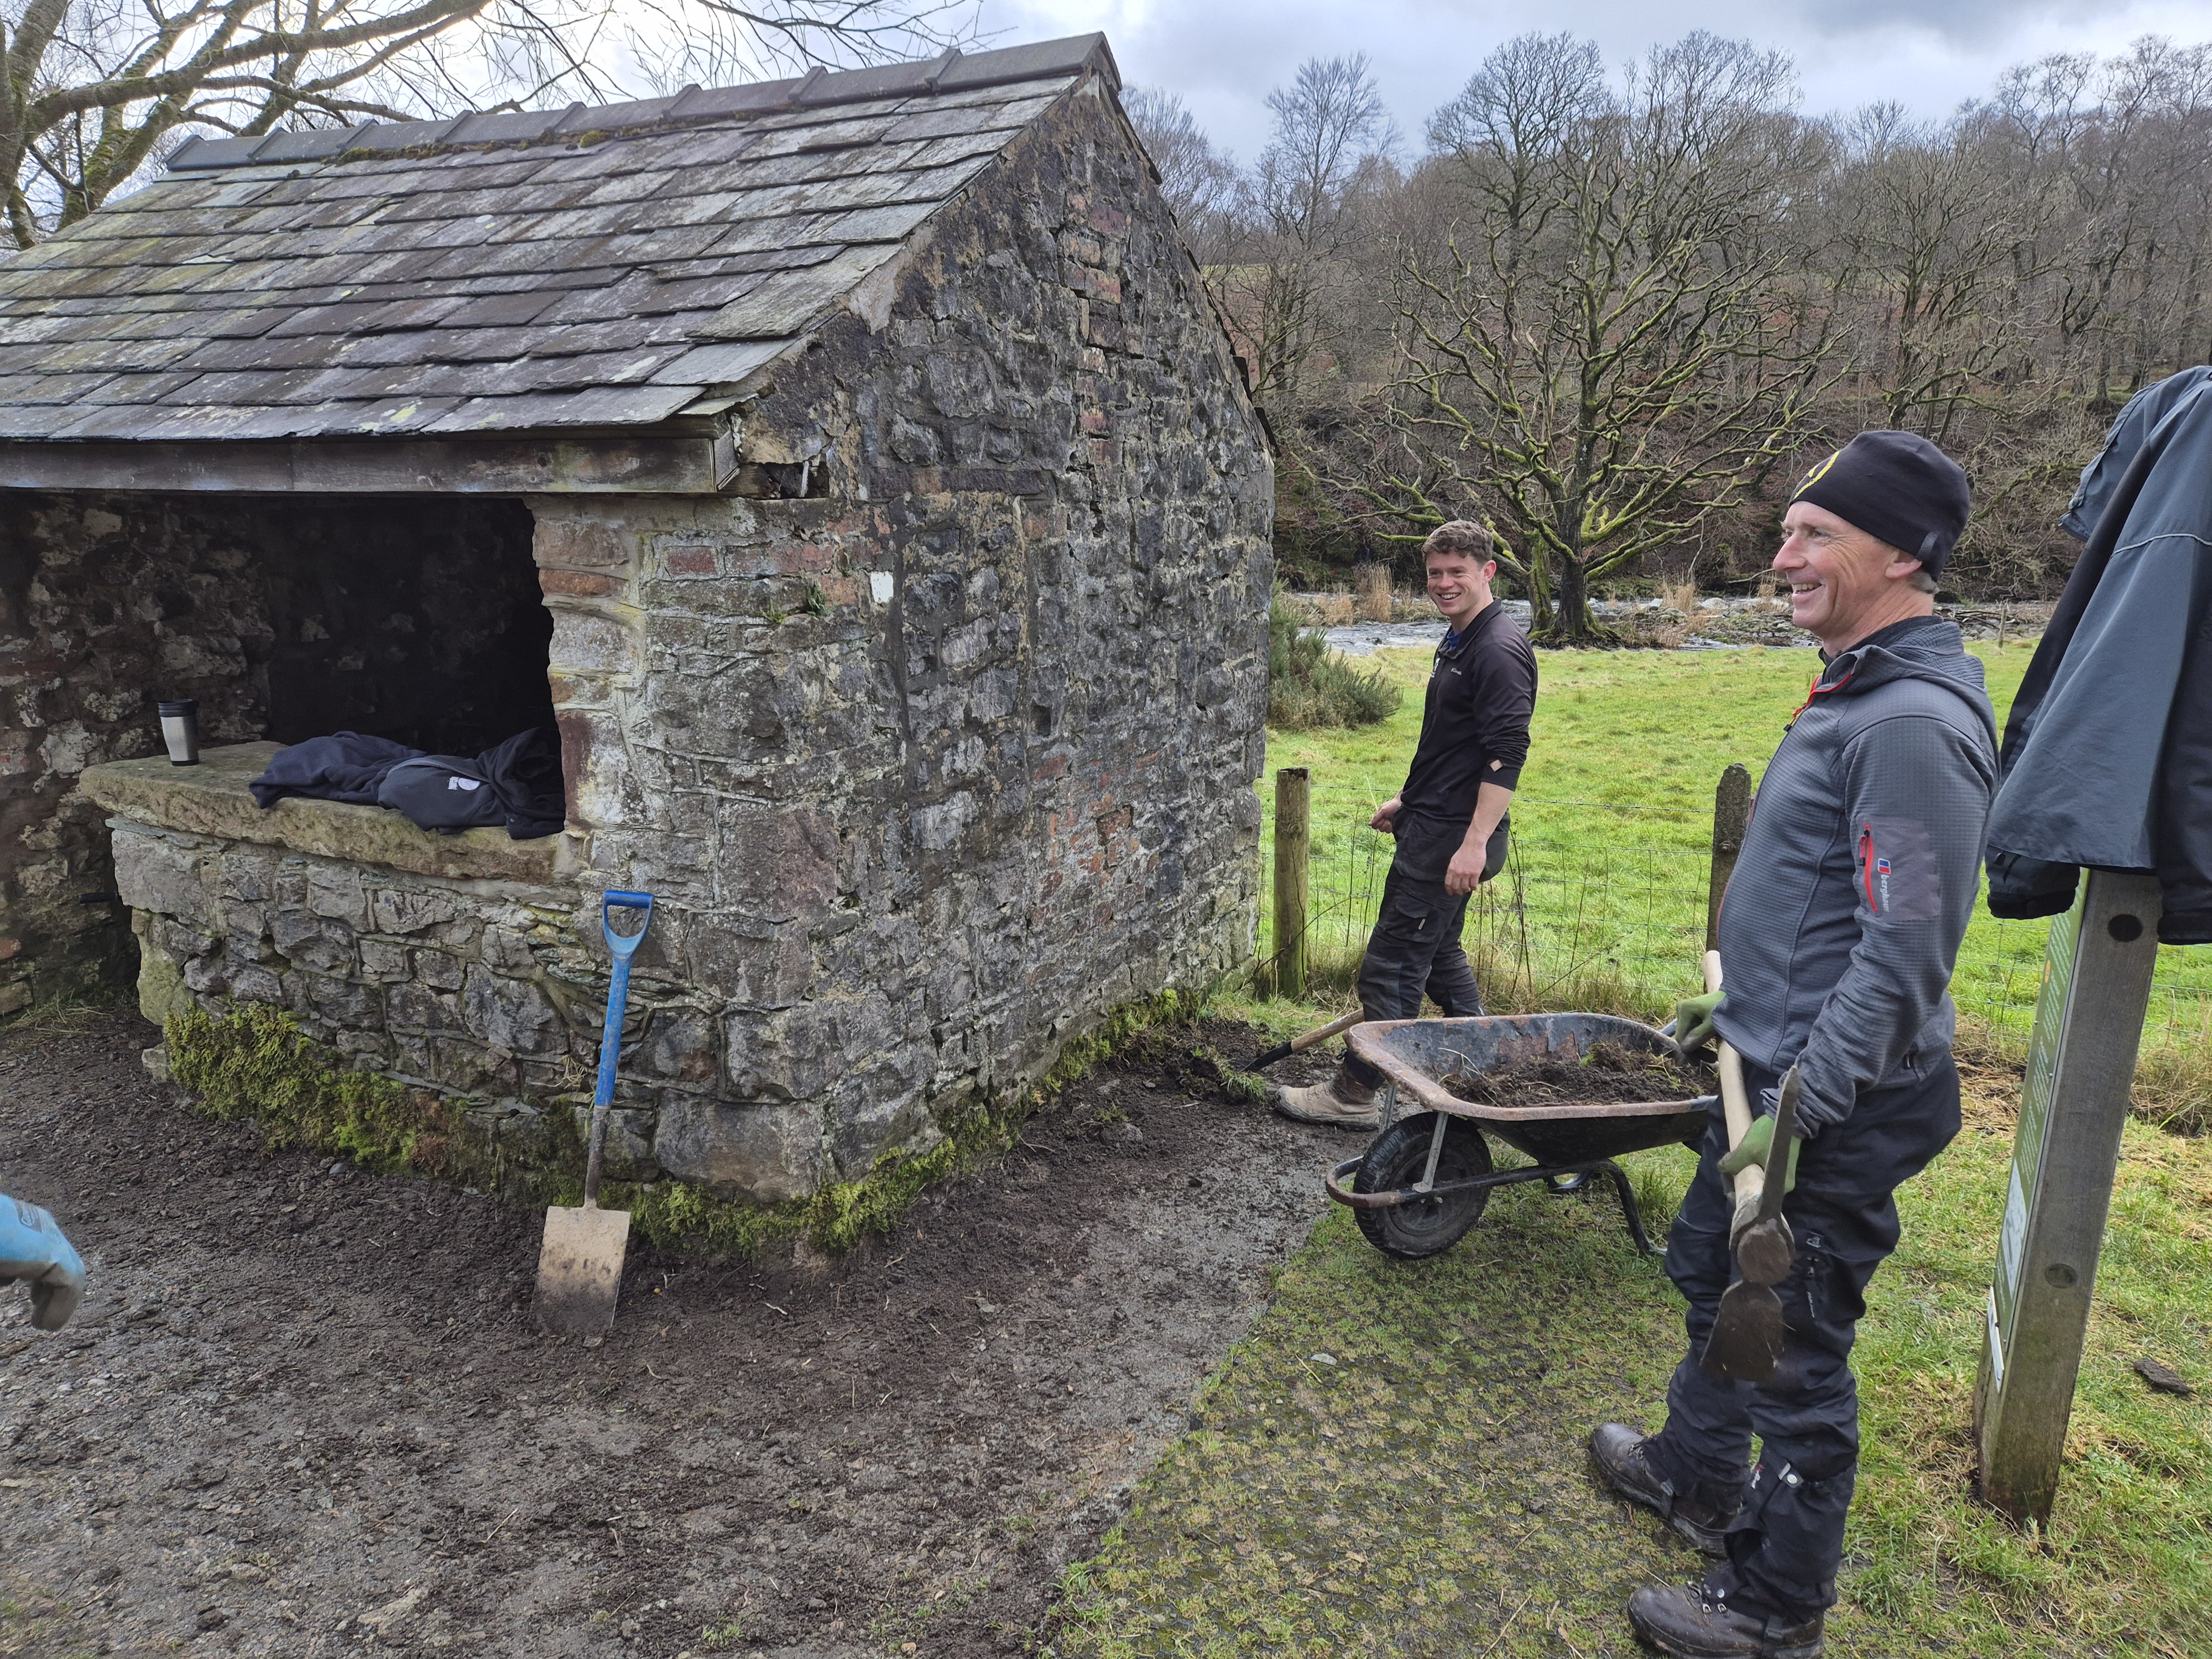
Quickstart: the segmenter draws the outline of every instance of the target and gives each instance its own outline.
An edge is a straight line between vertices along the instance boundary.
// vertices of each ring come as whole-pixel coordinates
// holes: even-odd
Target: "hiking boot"
[[[1686,1586],[1638,1589],[1627,1604],[1632,1625],[1640,1639],[1679,1659],[1818,1659],[1824,1650],[1824,1613],[1817,1611],[1807,1619],[1729,1606],[1725,1590],[1711,1578]]]
[[[1270,1085],[1269,1102],[1275,1112],[1296,1121],[1349,1129],[1373,1131],[1380,1127],[1379,1109],[1376,1103],[1378,1090],[1357,1084],[1341,1068],[1328,1082],[1297,1087]]]
[[[1718,1558],[1727,1555],[1724,1534],[1735,1512],[1723,1513],[1676,1495],[1674,1486],[1652,1467],[1646,1452],[1650,1441],[1635,1429],[1620,1424],[1605,1424],[1594,1430],[1589,1440],[1592,1455],[1603,1480],[1615,1493],[1656,1511],[1670,1528],[1703,1553]]]

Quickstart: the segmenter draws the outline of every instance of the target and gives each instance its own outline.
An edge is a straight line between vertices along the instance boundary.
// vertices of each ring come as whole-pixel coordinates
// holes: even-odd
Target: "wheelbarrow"
[[[1652,1254],[1631,1182],[1614,1159],[1626,1153],[1674,1144],[1699,1146],[1715,1097],[1637,1103],[1578,1103],[1531,1107],[1493,1107],[1462,1100],[1443,1086],[1446,1076],[1495,1072],[1550,1056],[1575,1061],[1601,1041],[1648,1052],[1673,1052],[1663,1033],[1626,1018],[1580,1012],[1539,1015],[1370,1022],[1355,1026],[1346,1036],[1350,1050],[1383,1074],[1379,1132],[1363,1155],[1334,1166],[1324,1181],[1329,1197],[1349,1206],[1368,1242],[1388,1255],[1405,1259],[1430,1257],[1457,1242],[1480,1218],[1492,1189],[1505,1185],[1572,1176],[1607,1176],[1619,1196],[1628,1230],[1640,1254]],[[1496,1170],[1485,1133],[1534,1160],[1533,1164]]]

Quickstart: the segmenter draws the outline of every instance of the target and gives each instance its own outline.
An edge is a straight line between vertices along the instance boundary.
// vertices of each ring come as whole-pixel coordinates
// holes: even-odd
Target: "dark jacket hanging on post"
[[[2002,750],[2002,779],[1989,826],[1990,908],[1997,916],[2021,919],[2055,914],[2071,905],[2081,866],[2155,872],[2165,899],[2159,938],[2174,945],[2212,942],[2212,368],[2185,370],[2137,394],[2116,421],[2103,452],[2086,471],[2064,526],[2087,540],[2012,706]]]

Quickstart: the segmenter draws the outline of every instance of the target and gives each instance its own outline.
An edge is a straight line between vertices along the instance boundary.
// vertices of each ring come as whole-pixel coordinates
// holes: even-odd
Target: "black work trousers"
[[[1364,957],[1358,987],[1364,1018],[1369,1021],[1417,1018],[1425,994],[1449,1017],[1474,1017],[1485,1012],[1477,981],[1461,940],[1470,895],[1452,896],[1445,891],[1444,877],[1451,857],[1464,839],[1464,826],[1409,823],[1400,832],[1377,918]],[[1502,821],[1486,848],[1483,881],[1492,879],[1504,861],[1510,827]],[[1344,1068],[1354,1080],[1369,1088],[1381,1084],[1381,1073],[1348,1054]]]
[[[1714,1378],[1698,1364],[1734,1267],[1728,1235],[1734,1210],[1733,1186],[1717,1168],[1727,1150],[1726,1122],[1715,1105],[1696,1177],[1670,1232],[1666,1270],[1687,1300],[1688,1352],[1668,1385],[1668,1419],[1648,1454],[1680,1496],[1726,1513],[1742,1505],[1726,1537],[1736,1579],[1773,1613],[1805,1616],[1832,1604],[1859,1449],[1856,1390],[1849,1359],[1869,1281],[1900,1237],[1893,1190],[1923,1168],[1955,1135],[1960,1124],[1959,1077],[1948,1052],[1909,1062],[1912,1080],[1862,1096],[1850,1116],[1803,1145],[1796,1185],[1784,1202],[1797,1252],[1790,1275],[1778,1288],[1788,1337],[1774,1376],[1761,1386]],[[1746,1082],[1754,1098],[1778,1079],[1747,1063]],[[1746,1475],[1753,1435],[1761,1442],[1759,1463]]]

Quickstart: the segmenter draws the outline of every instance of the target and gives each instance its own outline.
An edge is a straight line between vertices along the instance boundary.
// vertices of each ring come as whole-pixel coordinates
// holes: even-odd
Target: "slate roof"
[[[188,142],[156,181],[0,264],[0,440],[250,441],[389,434],[446,435],[653,424],[706,403],[790,348],[1050,105],[1093,70],[1119,85],[1103,35],[717,90],[643,102]]]

